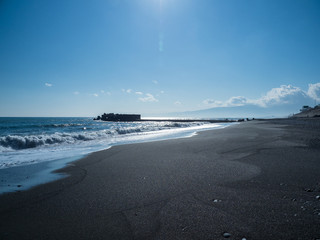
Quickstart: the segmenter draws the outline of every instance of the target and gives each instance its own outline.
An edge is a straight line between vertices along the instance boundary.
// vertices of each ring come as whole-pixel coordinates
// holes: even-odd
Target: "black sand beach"
[[[60,171],[70,174],[68,178],[36,187],[28,191],[0,195],[0,239],[226,239],[320,239],[320,119],[289,119],[284,120],[253,121],[242,123],[224,129],[202,132],[192,138],[117,146],[110,149],[92,154],[85,158]]]

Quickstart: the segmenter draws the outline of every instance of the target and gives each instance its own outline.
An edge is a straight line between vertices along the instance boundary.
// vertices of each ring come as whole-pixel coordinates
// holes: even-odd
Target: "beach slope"
[[[94,153],[60,171],[71,175],[64,179],[36,187],[28,191],[0,195],[0,239],[226,239],[313,239],[320,238],[320,130],[319,120],[305,119],[282,120],[254,121],[239,124],[223,129],[201,132],[190,138],[117,146],[107,150]]]

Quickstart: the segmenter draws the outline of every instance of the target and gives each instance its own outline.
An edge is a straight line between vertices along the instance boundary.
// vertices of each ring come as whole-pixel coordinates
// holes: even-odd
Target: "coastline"
[[[53,148],[30,148],[29,152],[27,147],[21,151],[12,152],[2,155],[0,161],[2,165],[8,165],[12,167],[0,168],[0,195],[10,192],[24,191],[41,184],[47,183],[65,177],[65,174],[56,174],[55,171],[62,168],[76,160],[84,158],[87,155],[94,152],[104,150],[114,146],[133,143],[149,142],[163,140],[190,137],[198,132],[212,129],[223,128],[233,123],[208,124],[200,125],[190,125],[187,127],[177,127],[173,125],[176,129],[168,129],[154,130],[152,124],[141,130],[139,124],[130,129],[126,129],[125,122],[123,128],[114,129],[115,134],[110,136],[106,130],[109,126],[105,124],[98,124],[95,131],[74,132],[71,136],[71,141],[80,139],[80,144],[71,144],[53,146]],[[36,145],[38,141],[41,146],[45,138],[50,142],[55,142],[57,138],[59,142],[69,141],[68,137],[70,133],[66,133],[65,137],[60,138],[49,134],[41,136],[25,136],[25,138],[10,139],[4,141],[9,141],[13,148],[16,144],[32,142]],[[63,131],[65,126],[79,126],[79,122],[73,123],[59,122],[55,124],[50,123],[49,126],[60,127]],[[81,129],[92,128],[91,123],[85,124],[81,123]],[[93,134],[96,141],[85,141],[92,140],[92,136],[89,134]],[[119,135],[116,131],[120,131]]]
[[[93,153],[83,159],[72,163],[57,171],[71,176],[33,188],[27,191],[0,195],[0,239],[56,238],[68,239],[223,239],[223,233],[231,233],[231,239],[266,239],[273,236],[279,239],[311,239],[319,237],[320,214],[314,209],[320,209],[320,201],[316,198],[320,193],[318,175],[320,168],[319,155],[320,151],[319,136],[319,120],[305,125],[297,124],[300,120],[275,120],[247,122],[222,129],[200,132],[195,137],[115,146],[107,150]]]

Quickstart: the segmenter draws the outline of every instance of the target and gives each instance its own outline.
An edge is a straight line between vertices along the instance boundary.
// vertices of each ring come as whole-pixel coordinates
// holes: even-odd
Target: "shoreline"
[[[97,150],[98,149],[85,153],[79,153],[75,155],[63,158],[59,158],[54,160],[40,162],[33,164],[20,165],[7,168],[0,169],[0,196],[12,192],[17,192],[26,191],[36,186],[58,180],[66,177],[68,175],[62,174],[57,174],[59,170],[64,168],[76,161],[80,160],[93,153],[105,150],[115,146],[122,145],[139,143],[160,141],[173,139],[186,138],[191,137],[202,131],[210,130],[214,130],[227,127],[235,123],[230,122],[228,126],[222,125],[218,127],[209,127],[203,126],[204,128],[193,127],[177,129],[177,132],[169,130],[170,131],[164,130],[156,131],[145,138],[139,138],[131,139],[130,137],[126,140],[122,140],[111,143],[106,143],[106,145]]]
[[[311,239],[319,237],[320,214],[314,209],[320,209],[320,201],[316,199],[320,192],[320,183],[317,176],[320,170],[319,156],[320,150],[319,121],[285,119],[247,122],[222,129],[200,132],[191,138],[186,138],[115,146],[107,150],[96,152],[57,171],[71,175],[67,178],[35,187],[26,191],[0,195],[0,216],[2,224],[0,228],[0,238],[5,239],[55,238],[66,239],[92,238],[102,239],[223,239],[223,233],[231,233],[231,239],[266,239],[274,235],[278,239]],[[302,126],[298,121],[309,121]]]

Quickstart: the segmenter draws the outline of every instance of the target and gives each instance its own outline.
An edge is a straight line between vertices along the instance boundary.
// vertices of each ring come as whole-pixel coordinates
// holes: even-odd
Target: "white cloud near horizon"
[[[320,101],[320,83],[316,83],[314,84],[309,84],[308,95],[312,98],[317,101]]]
[[[313,100],[320,101],[320,83],[316,83],[314,84],[309,84],[308,91],[304,91],[300,88],[289,85],[282,85],[277,88],[273,88],[260,98],[256,99],[249,99],[243,96],[238,96],[232,97],[225,101],[219,101],[212,99],[207,99],[203,101],[204,105],[214,108],[221,107],[229,107],[249,105],[254,105],[262,107],[267,107],[276,105],[287,104],[300,104],[298,103],[304,104],[304,102]]]
[[[148,93],[144,94],[147,96],[139,98],[140,101],[145,102],[158,102],[159,100],[155,98],[152,94]]]
[[[266,107],[270,105],[285,104],[292,103],[296,103],[301,100],[309,97],[308,94],[301,89],[300,88],[289,85],[282,85],[278,88],[274,88],[270,90],[267,94],[259,99],[255,100],[251,100],[252,103],[259,106]]]
[[[54,85],[50,83],[45,83],[45,86],[48,87],[52,87]]]

